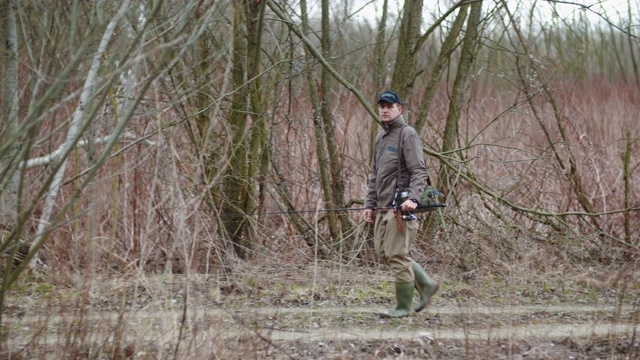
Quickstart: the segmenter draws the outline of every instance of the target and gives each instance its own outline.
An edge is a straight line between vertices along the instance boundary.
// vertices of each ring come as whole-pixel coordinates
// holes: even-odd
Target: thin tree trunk
[[[627,136],[627,141],[625,154],[623,160],[623,172],[624,194],[624,208],[628,210],[631,206],[632,191],[631,184],[631,172],[630,168],[632,147],[633,142],[631,136],[631,132],[627,129],[626,138]],[[624,229],[625,241],[630,244],[632,240],[632,237],[630,221],[630,212],[628,211],[624,213]],[[640,243],[640,238],[637,242]]]
[[[0,154],[0,231],[15,221],[18,207],[17,190],[17,147],[15,143],[18,124],[18,98],[19,94],[18,83],[18,61],[17,57],[18,43],[16,24],[16,0],[4,0],[0,5],[0,17],[2,21],[0,31],[0,45],[0,50],[2,65],[2,121],[0,131],[0,144],[12,144]]]
[[[326,208],[335,208],[340,204],[338,199],[342,191],[343,186],[342,181],[339,177],[340,172],[337,148],[334,132],[334,126],[330,106],[331,101],[330,97],[331,93],[331,78],[326,68],[322,68],[320,75],[320,112],[323,124],[323,147],[326,142],[326,149],[328,157],[329,173],[330,193],[328,197],[329,201],[324,203]],[[330,39],[331,33],[329,13],[329,0],[321,0],[321,34],[320,38],[322,54],[325,59],[331,59],[331,43]],[[335,242],[340,238],[340,230],[337,219],[337,214],[332,213],[327,216],[329,228]]]
[[[18,124],[18,87],[17,34],[15,12],[15,0],[4,0],[0,5],[0,52],[2,64],[2,121],[0,131],[0,144],[9,144],[14,140]],[[1,327],[5,298],[9,286],[6,286],[11,268],[18,249],[17,245],[12,249],[8,246],[12,239],[10,233],[17,219],[18,203],[16,173],[16,160],[17,146],[12,145],[0,154],[0,243],[3,249],[8,248],[10,256],[6,257],[3,265],[2,280],[2,286],[0,286],[0,325]],[[0,335],[0,340],[4,340],[4,330]]]
[[[459,122],[465,97],[466,87],[471,74],[471,70],[475,60],[475,56],[478,46],[478,34],[482,5],[482,1],[478,1],[471,4],[465,36],[463,42],[460,61],[454,82],[450,100],[450,104],[444,131],[442,153],[448,153],[453,151],[457,148],[459,133]],[[441,166],[439,180],[441,189],[445,195],[452,186],[453,177],[445,166]]]
[[[627,39],[629,46],[629,50],[632,63],[635,80],[638,87],[640,87],[640,73],[637,62],[636,57],[636,52],[633,50],[637,48],[637,36],[633,36],[632,27],[634,22],[633,19],[633,14],[631,4],[631,0],[627,0],[628,10],[628,14],[629,18],[627,24]]]
[[[234,92],[229,120],[234,132],[231,139],[230,149],[227,158],[230,166],[223,182],[223,193],[221,198],[222,220],[225,236],[231,238],[236,254],[244,259],[252,249],[251,231],[247,231],[247,215],[255,210],[255,185],[254,181],[260,152],[258,148],[261,142],[259,137],[264,136],[264,124],[261,124],[262,101],[259,83],[257,76],[261,50],[260,45],[263,11],[266,2],[234,1],[233,44],[233,60],[232,81]],[[256,114],[252,118],[252,128],[249,132],[249,113]]]
[[[385,59],[386,29],[388,6],[388,0],[383,1],[382,16],[378,28],[378,32],[376,42],[376,60],[374,76],[375,92],[373,95],[373,103],[376,103],[378,98],[379,94],[383,92],[383,82],[386,62]],[[379,126],[376,122],[372,122],[370,128],[369,156],[369,160],[373,159],[375,148],[375,139]]]
[[[322,94],[321,111],[324,126],[326,143],[330,168],[331,196],[331,202],[324,205],[327,208],[344,207],[345,202],[344,198],[345,184],[342,174],[342,168],[341,155],[337,143],[335,132],[334,120],[331,111],[330,105],[332,102],[330,98],[332,85],[331,81],[332,77],[327,68],[323,67],[321,74],[321,90]],[[322,0],[322,34],[321,38],[322,52],[324,58],[328,59],[332,57],[331,34],[332,34],[330,21],[329,0]],[[351,233],[351,223],[349,218],[347,212],[330,212],[327,217],[329,221],[329,226],[332,227],[331,233],[338,234],[339,237],[334,237],[334,241],[338,240],[346,233]],[[338,227],[337,219],[341,223]]]
[[[407,95],[411,94],[413,84],[416,78],[416,61],[418,46],[420,39],[420,29],[422,25],[423,0],[406,0],[404,6],[398,40],[398,48],[396,58],[395,66],[392,79],[391,88],[398,92],[402,98],[404,107],[408,107],[410,103],[410,97]]]
[[[461,7],[457,16],[442,46],[437,60],[432,69],[431,74],[425,93],[419,106],[418,116],[415,122],[414,128],[420,133],[427,119],[431,104],[435,96],[443,73],[447,64],[451,59],[451,55],[456,48],[457,40],[462,30],[468,11],[469,4]]]
[[[248,214],[254,213],[261,205],[259,198],[259,194],[256,193],[260,183],[265,181],[262,171],[266,169],[266,164],[263,163],[264,159],[263,154],[266,148],[267,138],[265,110],[267,106],[264,103],[264,98],[262,90],[262,82],[258,76],[262,47],[261,37],[264,20],[264,14],[266,7],[266,2],[252,2],[249,6],[249,15],[247,23],[250,35],[248,38],[249,45],[248,64],[248,78],[252,79],[249,85],[250,91],[250,103],[253,122],[251,133],[251,138],[250,151],[248,156],[249,162],[249,171],[247,175],[246,190],[247,193],[244,212]],[[252,244],[255,240],[255,232],[251,223],[249,223],[250,228],[248,241]]]
[[[420,133],[427,120],[431,104],[437,91],[439,83],[447,65],[451,63],[451,55],[457,47],[458,39],[464,25],[467,15],[469,9],[469,5],[463,5],[460,9],[449,32],[446,37],[437,60],[432,69],[431,75],[425,92],[419,106],[418,116],[414,126],[416,130]],[[424,224],[424,233],[429,238],[433,237],[441,224],[442,220],[440,212],[436,212],[431,215],[426,217]],[[439,185],[438,188],[444,192],[446,190]],[[457,119],[451,121],[457,121]]]
[[[378,28],[376,43],[376,52],[374,78],[375,90],[372,100],[373,104],[377,103],[378,97],[383,91],[383,79],[385,78],[386,52],[386,28],[388,13],[388,0],[384,0],[382,8],[382,14]],[[375,151],[375,140],[380,127],[377,122],[371,122],[369,130],[369,143],[368,162],[372,163]],[[373,253],[374,246],[373,242],[374,234],[374,226],[367,223],[365,229],[367,231],[366,240],[366,252],[361,252],[357,254],[363,258]]]
[[[233,33],[233,52],[232,87],[234,91],[231,103],[231,109],[228,116],[229,123],[233,132],[227,156],[227,160],[230,165],[224,178],[223,182],[221,202],[222,220],[224,235],[230,239],[237,255],[241,258],[245,257],[247,248],[243,238],[243,231],[245,222],[243,211],[246,197],[244,181],[248,172],[247,143],[246,144],[248,121],[249,97],[249,89],[246,85],[247,79],[247,55],[248,51],[245,9],[246,1],[234,1]]]
[[[332,204],[332,191],[331,186],[329,161],[328,161],[324,142],[325,132],[322,120],[322,107],[320,101],[312,64],[312,57],[310,53],[311,44],[306,44],[305,50],[307,81],[313,108],[314,138],[316,147],[316,155],[318,159],[318,163],[321,185],[323,193],[323,202],[326,204]],[[308,21],[307,5],[306,0],[301,0],[300,3],[303,33],[308,38],[310,34],[310,29]],[[332,217],[333,223],[328,224],[331,238],[338,239],[340,235],[339,230],[335,221],[335,217]]]

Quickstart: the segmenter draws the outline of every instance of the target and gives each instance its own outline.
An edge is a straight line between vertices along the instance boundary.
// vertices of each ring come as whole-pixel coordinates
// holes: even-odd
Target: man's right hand
[[[363,217],[364,221],[368,222],[369,223],[373,223],[372,214],[373,214],[373,210],[369,208],[366,208],[363,213]]]

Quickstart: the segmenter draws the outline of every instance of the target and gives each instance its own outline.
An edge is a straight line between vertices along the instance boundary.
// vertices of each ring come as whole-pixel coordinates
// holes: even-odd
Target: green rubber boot
[[[399,282],[395,282],[396,298],[397,303],[396,308],[380,315],[383,317],[390,318],[400,318],[408,316],[413,313],[412,304],[414,288],[415,286],[414,281],[407,281]]]
[[[431,279],[422,267],[416,262],[412,260],[412,268],[415,275],[415,286],[418,291],[420,296],[420,300],[415,308],[415,312],[419,312],[421,311],[430,304],[431,298],[439,289],[439,285],[435,281]]]

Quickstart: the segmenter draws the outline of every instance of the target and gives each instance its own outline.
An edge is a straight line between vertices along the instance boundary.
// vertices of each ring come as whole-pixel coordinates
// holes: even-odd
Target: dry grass
[[[443,286],[428,313],[401,320],[381,320],[375,312],[392,305],[392,288],[386,269],[379,266],[367,268],[322,261],[317,264],[301,261],[284,264],[275,258],[236,265],[231,276],[129,274],[120,278],[86,274],[57,282],[58,276],[47,276],[36,282],[25,282],[11,292],[6,312],[4,354],[7,359],[125,359],[209,358],[230,359],[254,358],[309,359],[321,357],[357,359],[361,356],[376,358],[398,357],[465,358],[516,355],[561,358],[567,355],[582,357],[637,354],[637,341],[632,335],[638,325],[640,281],[637,275],[622,282],[610,281],[611,274],[601,274],[599,278],[610,283],[606,288],[585,281],[587,275],[575,273],[547,273],[532,282],[531,276],[517,272],[493,279],[464,276],[451,277],[435,264],[426,264]]]

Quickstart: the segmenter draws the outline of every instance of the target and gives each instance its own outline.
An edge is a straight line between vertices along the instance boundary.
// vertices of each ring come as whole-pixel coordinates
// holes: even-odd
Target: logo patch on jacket
[[[393,153],[398,153],[398,148],[393,146],[389,146],[388,145],[387,150]]]

